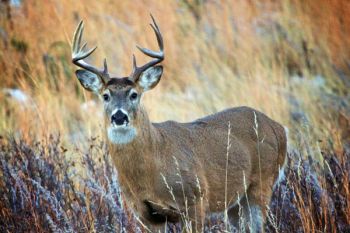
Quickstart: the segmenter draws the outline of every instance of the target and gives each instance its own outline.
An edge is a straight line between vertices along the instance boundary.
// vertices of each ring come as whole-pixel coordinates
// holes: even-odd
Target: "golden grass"
[[[92,63],[102,66],[102,59],[106,56],[111,71],[121,76],[129,74],[131,67],[131,55],[135,53],[139,63],[145,62],[146,58],[137,51],[135,44],[154,48],[156,43],[153,33],[148,25],[150,12],[155,16],[164,37],[166,58],[164,62],[165,70],[162,80],[156,89],[146,94],[143,101],[153,121],[173,120],[188,121],[229,107],[248,105],[262,111],[293,130],[300,131],[300,126],[291,121],[290,112],[293,107],[288,99],[291,95],[300,102],[301,108],[308,116],[312,137],[323,138],[330,136],[338,137],[334,112],[324,108],[319,99],[323,94],[336,92],[340,97],[347,92],[333,68],[344,69],[349,58],[350,32],[346,27],[350,22],[348,11],[350,4],[340,1],[311,1],[287,0],[280,4],[273,1],[183,1],[105,1],[38,0],[34,2],[24,1],[20,8],[11,7],[11,18],[1,18],[1,25],[8,35],[0,44],[1,88],[17,87],[31,96],[31,103],[24,107],[1,92],[0,97],[0,132],[19,132],[27,138],[38,138],[53,132],[60,132],[68,142],[80,133],[87,136],[103,133],[102,111],[97,99],[80,87],[73,72],[76,68],[70,62],[70,43],[74,29],[82,18],[86,23],[84,38],[91,47],[97,44],[98,48],[91,58]],[[305,84],[306,80],[313,80],[316,75],[322,76],[326,84],[321,88]],[[84,111],[81,106],[85,103],[90,103]]]

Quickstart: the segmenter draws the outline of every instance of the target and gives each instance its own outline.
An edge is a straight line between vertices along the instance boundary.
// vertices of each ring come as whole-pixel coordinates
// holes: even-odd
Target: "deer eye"
[[[137,97],[138,96],[137,93],[135,93],[135,92],[131,94],[130,98],[131,100],[135,100]]]
[[[108,102],[110,100],[110,96],[107,94],[103,94],[103,97],[104,101]]]

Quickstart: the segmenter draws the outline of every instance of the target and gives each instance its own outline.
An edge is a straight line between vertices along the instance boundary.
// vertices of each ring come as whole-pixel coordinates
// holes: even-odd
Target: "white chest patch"
[[[137,134],[136,128],[132,127],[122,127],[124,126],[119,127],[109,126],[107,130],[108,138],[112,143],[117,144],[127,144],[134,140]]]

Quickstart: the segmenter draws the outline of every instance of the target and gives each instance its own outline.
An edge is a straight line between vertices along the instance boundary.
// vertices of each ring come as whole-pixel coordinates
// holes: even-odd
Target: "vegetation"
[[[90,146],[87,152],[73,151],[81,156],[81,160],[67,159],[68,154],[73,153],[62,146],[58,137],[50,137],[48,140],[31,144],[13,139],[1,140],[0,161],[0,232],[147,232],[124,202],[118,185],[116,172],[109,158],[108,151],[104,144],[98,139],[89,140]],[[323,154],[325,169],[312,158],[302,159],[303,155],[299,152],[293,152],[288,159],[288,165],[282,173],[280,181],[276,184],[269,209],[268,221],[265,226],[267,232],[348,232],[350,228],[350,185],[350,154],[331,154],[330,152]],[[226,225],[221,217],[212,217],[207,220],[205,227],[206,232],[224,231]],[[181,232],[181,226],[168,225],[164,232]]]
[[[341,0],[302,1],[298,0],[274,1],[214,1],[204,0],[154,1],[98,1],[38,0],[34,2],[24,0],[19,1],[1,1],[0,6],[0,220],[0,232],[94,232],[145,231],[137,219],[123,202],[117,182],[117,177],[104,143],[102,110],[98,99],[80,87],[74,74],[75,68],[70,61],[71,53],[70,44],[73,31],[82,18],[85,22],[85,37],[90,46],[99,45],[90,62],[102,66],[103,57],[107,57],[111,72],[125,76],[131,72],[131,57],[134,52],[140,64],[146,60],[135,48],[136,43],[149,48],[156,47],[153,32],[148,28],[149,12],[154,15],[162,31],[166,52],[164,77],[155,90],[146,94],[143,101],[153,121],[173,120],[188,121],[229,107],[247,105],[258,109],[288,127],[291,147],[283,178],[276,184],[266,227],[268,232],[350,232],[350,195],[349,191],[350,151],[350,29],[350,4]],[[206,231],[223,230],[226,225],[219,216],[207,220]],[[167,230],[180,230],[182,226],[168,226]]]

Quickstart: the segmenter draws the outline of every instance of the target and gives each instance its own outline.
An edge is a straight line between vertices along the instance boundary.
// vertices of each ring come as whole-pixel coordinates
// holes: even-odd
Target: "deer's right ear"
[[[100,78],[95,74],[89,71],[85,70],[78,70],[75,72],[77,77],[81,84],[86,90],[91,91],[96,93],[100,93],[99,92],[103,86],[103,84]]]

